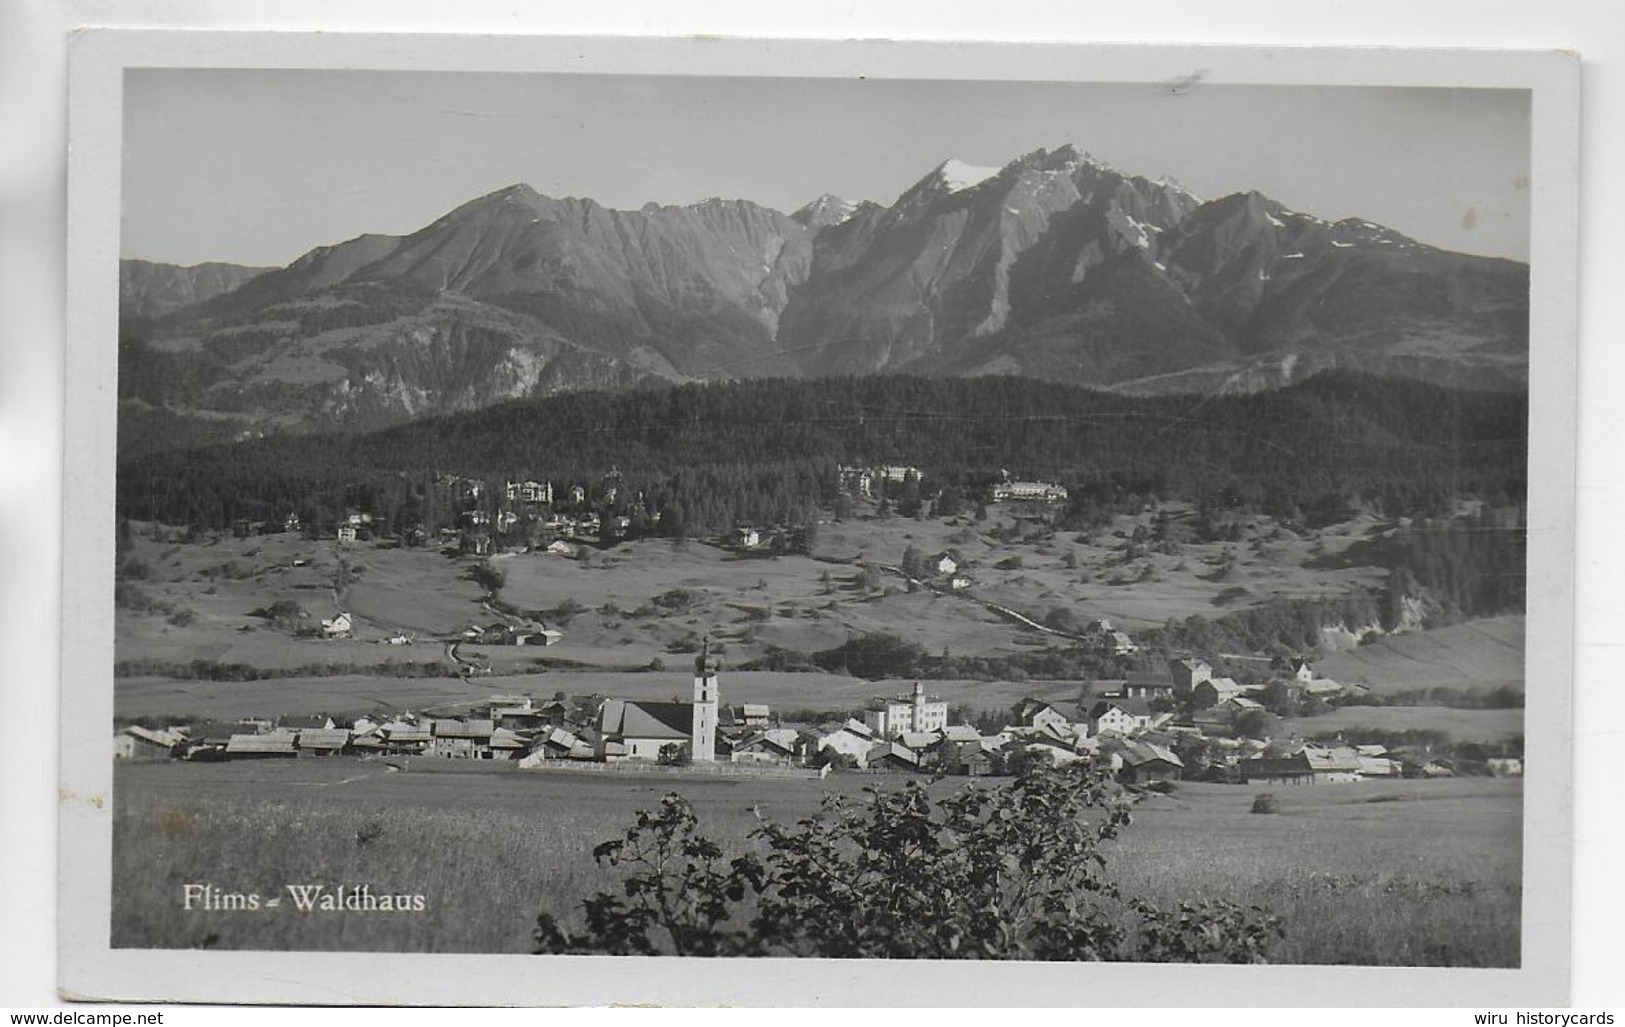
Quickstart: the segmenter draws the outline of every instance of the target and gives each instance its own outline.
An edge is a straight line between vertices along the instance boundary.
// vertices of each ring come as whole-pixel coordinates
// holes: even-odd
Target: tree
[[[1106,772],[1077,767],[1065,770],[1036,769],[997,790],[974,785],[939,799],[913,780],[898,789],[870,788],[862,800],[827,794],[818,813],[789,826],[759,817],[750,851],[731,856],[702,832],[691,805],[676,793],[665,796],[657,810],[639,813],[631,829],[593,849],[597,862],[627,871],[620,887],[584,899],[582,926],[568,927],[549,914],[539,915],[533,936],[539,953],[801,956],[833,958],[976,958],[1231,962],[1263,962],[1282,927],[1268,911],[1218,901],[1184,902],[1174,911],[1121,891],[1103,874],[1106,847],[1128,825],[1131,800]]]
[[[901,559],[901,567],[904,574],[911,578],[918,579],[927,577],[928,573],[923,555],[917,547],[911,543],[905,549]]]
[[[492,564],[489,560],[482,560],[472,566],[467,573],[467,577],[486,590],[489,596],[494,598],[506,584],[505,572]]]

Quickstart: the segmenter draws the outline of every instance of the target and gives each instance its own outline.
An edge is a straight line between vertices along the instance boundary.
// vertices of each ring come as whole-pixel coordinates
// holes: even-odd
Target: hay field
[[[1525,619],[1521,614],[1479,619],[1432,630],[1386,636],[1365,645],[1330,656],[1316,665],[1320,672],[1338,681],[1365,684],[1380,695],[1415,688],[1439,686],[1489,688],[1507,685],[1522,690],[1524,686],[1525,640]]]
[[[619,833],[637,809],[652,807],[675,782],[665,777],[528,773],[510,767],[438,766],[391,774],[381,761],[334,760],[267,763],[126,765],[115,773],[113,944],[117,946],[409,951],[524,952],[537,910],[568,916],[580,898],[617,880],[590,860],[591,845]],[[1521,781],[1464,779],[1275,789],[1281,812],[1263,816],[1248,813],[1257,786],[1182,785],[1173,796],[1148,800],[1108,855],[1108,871],[1125,886],[1167,904],[1205,896],[1266,905],[1284,919],[1287,932],[1277,962],[1497,966],[1517,965],[1521,879]],[[369,884],[374,892],[423,893],[426,913],[205,913],[180,909],[180,888],[190,881],[269,895],[289,883]],[[754,805],[780,820],[811,811],[825,789],[857,790],[878,780],[870,775],[834,776],[824,781],[680,780],[710,834],[730,848],[746,844]]]
[[[1458,709],[1442,707],[1376,707],[1358,706],[1338,709],[1319,717],[1285,720],[1283,724],[1285,734],[1302,737],[1366,728],[1389,731],[1426,730],[1445,732],[1454,742],[1496,742],[1524,733],[1524,711],[1520,709]]]
[[[501,598],[522,610],[557,611],[549,620],[565,637],[549,648],[493,647],[485,651],[498,674],[534,670],[541,664],[627,671],[663,661],[705,633],[726,642],[730,663],[744,663],[776,647],[806,652],[830,648],[861,632],[895,631],[932,653],[1000,654],[1051,644],[1054,639],[1022,629],[963,597],[907,591],[901,578],[887,574],[865,587],[863,565],[897,566],[910,545],[925,555],[954,549],[976,595],[1039,619],[1061,606],[1086,619],[1104,615],[1133,630],[1195,614],[1216,615],[1283,596],[1326,596],[1382,580],[1375,568],[1329,570],[1307,567],[1317,556],[1334,555],[1379,526],[1362,518],[1303,539],[1261,517],[1246,523],[1239,543],[1186,544],[1178,554],[1128,557],[1129,536],[1154,520],[1149,512],[1088,533],[1038,531],[996,507],[985,521],[859,518],[823,525],[812,555],[740,555],[697,542],[646,540],[572,554],[504,554],[491,561],[507,577]],[[163,607],[156,612],[118,609],[115,641],[118,660],[185,664],[197,659],[288,671],[318,665],[366,667],[385,661],[435,663],[443,659],[435,641],[498,618],[482,605],[483,590],[466,576],[475,560],[371,543],[342,546],[284,534],[183,544],[154,540],[150,525],[136,525],[134,556],[147,567],[146,576],[127,584]],[[252,613],[280,601],[299,603],[311,625],[345,607],[355,618],[354,640],[299,638]],[[383,646],[376,643],[401,631],[418,637],[417,646]],[[1222,580],[1213,580],[1216,563],[1228,550],[1237,564]],[[342,601],[332,589],[342,563],[351,580]],[[1193,518],[1191,510],[1169,504],[1162,512],[1177,521]]]

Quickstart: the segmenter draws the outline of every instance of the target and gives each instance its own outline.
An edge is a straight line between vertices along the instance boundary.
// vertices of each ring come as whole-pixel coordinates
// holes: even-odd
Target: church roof
[[[691,735],[693,724],[693,704],[683,702],[637,701],[610,699],[605,702],[600,715],[600,730],[608,737],[688,740]]]

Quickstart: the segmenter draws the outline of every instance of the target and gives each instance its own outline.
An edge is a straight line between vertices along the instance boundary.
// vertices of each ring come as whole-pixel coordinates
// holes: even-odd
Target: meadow
[[[835,647],[856,634],[884,631],[904,635],[928,653],[998,655],[1049,647],[1054,637],[1020,629],[974,602],[926,590],[911,592],[891,573],[865,584],[864,565],[897,566],[910,546],[923,555],[954,551],[975,595],[1039,619],[1062,607],[1082,621],[1104,616],[1133,632],[1196,614],[1212,616],[1282,598],[1329,597],[1382,583],[1384,572],[1374,567],[1331,568],[1326,560],[1383,528],[1369,516],[1302,536],[1261,516],[1240,527],[1236,542],[1187,543],[1175,554],[1130,549],[1130,536],[1153,525],[1154,515],[1120,516],[1107,526],[1084,532],[1057,532],[995,506],[981,523],[966,515],[940,520],[864,517],[822,524],[811,554],[738,554],[699,542],[647,539],[600,550],[582,546],[575,555],[514,553],[491,559],[505,580],[501,598],[518,609],[544,612],[565,637],[546,649],[485,649],[499,675],[534,671],[541,662],[604,671],[634,670],[665,660],[705,635],[724,639],[732,666],[762,657],[773,647],[808,653]],[[146,611],[127,604],[117,612],[116,650],[119,661],[185,663],[197,659],[270,668],[440,661],[439,639],[498,618],[482,605],[483,590],[467,576],[475,561],[420,549],[310,541],[290,533],[179,544],[140,524],[132,533],[132,554],[143,575],[125,583],[152,601]],[[343,564],[348,582],[343,605],[356,619],[353,639],[300,638],[254,614],[279,601],[299,604],[312,627],[341,608],[332,586]],[[1195,511],[1179,504],[1165,504],[1161,515],[1188,522]],[[416,646],[375,645],[399,632],[417,637]]]
[[[731,850],[747,846],[756,814],[789,821],[814,810],[823,792],[901,783],[895,776],[833,775],[824,781],[680,778],[651,775],[527,772],[508,766],[389,761],[409,769],[347,758],[268,763],[120,765],[115,772],[112,943],[121,947],[525,953],[538,911],[569,918],[589,893],[617,885],[616,872],[594,865],[590,851],[675,788],[692,801],[707,832]],[[1108,850],[1107,872],[1126,889],[1168,906],[1205,896],[1264,906],[1282,918],[1287,935],[1272,953],[1278,963],[1509,966],[1519,963],[1522,788],[1517,780],[1459,779],[1291,788],[1184,784],[1171,796],[1149,796],[1135,811],[1134,822]],[[229,891],[275,894],[288,884],[369,885],[374,893],[424,893],[426,912],[301,914],[288,907],[258,912],[202,912],[181,909],[181,888],[188,883],[209,883]],[[1267,789],[1279,797],[1277,814],[1250,814],[1255,795]],[[946,780],[931,786],[939,791],[963,786]]]

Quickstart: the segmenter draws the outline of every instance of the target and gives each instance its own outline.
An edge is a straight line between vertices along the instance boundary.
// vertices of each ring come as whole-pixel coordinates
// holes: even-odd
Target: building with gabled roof
[[[1063,732],[1070,729],[1070,720],[1049,702],[1026,696],[1014,705],[1011,712],[1016,726],[1027,727],[1046,727],[1051,726]]]
[[[1099,699],[1090,709],[1088,715],[1091,734],[1113,733],[1123,735],[1130,735],[1146,730],[1155,725],[1159,716],[1152,712],[1144,699],[1134,698]]]
[[[250,734],[233,734],[225,747],[224,753],[227,758],[269,758],[297,756],[297,732],[278,729],[269,732]]]
[[[136,762],[164,761],[173,758],[185,739],[179,731],[171,729],[155,730],[136,725],[132,725],[125,728],[115,736],[115,759]]]
[[[1154,781],[1176,781],[1181,779],[1184,768],[1183,760],[1169,748],[1141,740],[1128,743],[1121,751],[1123,765],[1118,778],[1126,783],[1142,784]]]
[[[920,756],[915,751],[898,741],[876,743],[867,753],[863,765],[872,768],[918,770],[920,766]]]
[[[334,755],[340,753],[349,747],[351,740],[351,732],[344,728],[328,728],[310,727],[300,729],[297,734],[297,748],[302,755]]]
[[[696,660],[692,700],[659,702],[609,699],[600,707],[596,725],[599,737],[597,752],[600,759],[658,759],[665,746],[688,744],[691,761],[709,762],[715,759],[719,710],[720,688],[717,664],[710,655],[707,638]]]

